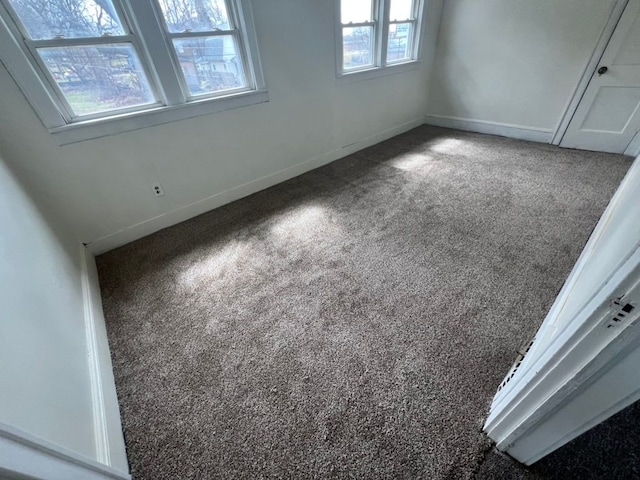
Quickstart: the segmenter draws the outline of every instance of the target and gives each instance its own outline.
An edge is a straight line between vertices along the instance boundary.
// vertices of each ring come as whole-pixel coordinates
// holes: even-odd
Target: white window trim
[[[5,66],[45,126],[54,137],[59,145],[64,145],[209,114],[256,104],[268,102],[269,98],[260,60],[250,0],[235,0],[234,16],[244,43],[243,53],[250,89],[226,92],[216,96],[185,98],[180,82],[181,77],[174,62],[158,62],[156,58],[164,53],[168,58],[170,53],[167,36],[157,28],[144,30],[154,34],[151,38],[139,36],[143,57],[154,59],[154,66],[149,65],[150,83],[159,85],[158,76],[162,76],[164,89],[159,95],[163,105],[154,104],[143,109],[69,123],[60,111],[57,100],[29,57],[20,35],[15,26],[4,21],[10,14],[0,2],[0,60]],[[157,21],[149,15],[158,15],[151,3],[135,0],[120,0],[128,13],[134,13],[126,18],[133,23],[135,30],[139,32],[139,22]],[[146,59],[141,60],[147,65]]]
[[[375,26],[374,53],[374,65],[359,69],[343,70],[343,45],[342,32],[343,26],[341,16],[341,0],[335,0],[335,19],[336,75],[338,83],[347,83],[375,78],[409,71],[418,67],[421,62],[420,56],[422,51],[423,37],[423,30],[425,5],[428,0],[415,0],[415,29],[411,58],[391,63],[386,63],[386,56],[389,27],[390,23],[389,18],[390,0],[373,0],[376,28]]]

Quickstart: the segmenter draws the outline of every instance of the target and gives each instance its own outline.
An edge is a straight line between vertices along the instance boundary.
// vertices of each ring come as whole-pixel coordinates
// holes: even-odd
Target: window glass
[[[227,9],[224,0],[158,0],[169,32],[173,33],[190,32],[198,32],[222,30],[228,30],[231,28]]]
[[[135,50],[130,44],[104,44],[92,46],[71,46],[40,48],[37,50],[45,64],[76,116],[91,114],[141,105],[155,103],[155,98]]]
[[[123,35],[125,32],[111,0],[8,0],[15,10],[31,38],[37,40],[57,38],[74,38],[97,37],[113,35]]]
[[[374,64],[373,43],[373,27],[366,26],[364,27],[343,27],[343,67],[345,70],[369,66]]]
[[[342,24],[371,22],[373,19],[372,12],[373,14],[372,0],[341,0],[341,20]]]
[[[11,40],[0,42],[0,52],[10,72],[23,91],[29,92],[29,100],[47,129],[65,144],[209,113],[213,113],[267,101],[268,96],[257,53],[249,50],[256,42],[251,12],[242,8],[243,2],[252,0],[0,0],[0,37]],[[168,107],[189,105],[194,99],[198,106],[178,109]],[[110,123],[110,129],[101,128],[102,118]]]
[[[182,38],[174,39],[173,42],[182,71],[191,96],[203,95],[228,90],[247,87],[241,60],[234,37],[230,35],[218,35],[216,36]]]
[[[391,63],[399,61],[406,60],[411,58],[411,41],[413,37],[413,23],[399,23],[397,24],[390,24],[389,29],[387,49],[387,62]]]
[[[407,20],[412,19],[413,15],[412,8],[413,10],[413,0],[390,0],[390,11],[389,18],[391,21],[398,20]]]

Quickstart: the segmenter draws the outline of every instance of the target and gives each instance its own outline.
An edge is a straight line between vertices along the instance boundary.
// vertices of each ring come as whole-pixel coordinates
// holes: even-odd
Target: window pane
[[[40,55],[76,115],[85,115],[146,104],[154,103],[155,100],[147,79],[134,48],[128,44],[106,44],[97,46],[72,46],[37,49]]]
[[[196,32],[220,30],[230,30],[230,24],[226,7],[224,0],[158,0],[163,13],[169,32],[174,33],[187,32],[191,31]]]
[[[387,62],[390,63],[396,61],[406,60],[411,58],[412,42],[412,36],[413,24],[409,23],[403,23],[399,24],[389,24],[389,33],[387,49]]]
[[[413,0],[391,0],[390,9],[390,13],[389,18],[391,21],[396,20],[404,20],[413,19]]]
[[[372,21],[372,0],[341,0],[341,20],[343,24],[368,22]]]
[[[246,87],[247,85],[240,56],[233,36],[229,35],[218,36],[174,39],[173,43],[189,90],[192,96],[201,95],[227,90]]]
[[[345,70],[374,65],[373,54],[373,27],[343,27],[343,67]]]
[[[9,0],[16,11],[31,38],[36,39],[97,37],[105,35],[124,35],[124,30],[111,0]]]

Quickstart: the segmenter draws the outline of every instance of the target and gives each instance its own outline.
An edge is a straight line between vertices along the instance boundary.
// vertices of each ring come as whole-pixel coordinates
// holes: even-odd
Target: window
[[[0,55],[52,134],[61,134],[61,144],[250,104],[267,101],[248,4],[241,0],[0,0]]]
[[[379,70],[396,65],[417,61],[419,31],[422,6],[422,0],[339,0],[339,27],[338,70],[341,75]]]
[[[171,42],[183,75],[183,78],[190,96],[194,97],[228,91],[248,89],[249,85],[245,72],[247,68],[243,61],[244,56],[241,51],[242,40],[234,20],[223,0],[196,1],[172,0],[159,0],[164,20],[165,29]]]

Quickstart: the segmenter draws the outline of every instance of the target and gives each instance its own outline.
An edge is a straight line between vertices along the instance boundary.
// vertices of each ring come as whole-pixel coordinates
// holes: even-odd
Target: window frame
[[[156,16],[161,25],[166,44],[168,49],[184,95],[185,103],[195,101],[251,91],[256,88],[256,82],[247,52],[246,43],[243,38],[243,29],[240,28],[242,16],[238,10],[236,1],[231,0],[222,0],[225,5],[228,18],[232,27],[228,30],[181,32],[170,32],[169,28],[158,1],[152,1]],[[184,72],[180,66],[177,49],[173,43],[173,39],[211,37],[216,36],[231,36],[235,43],[240,59],[246,85],[238,88],[215,92],[211,92],[199,95],[194,95],[190,92]]]
[[[50,96],[56,101],[58,111],[67,123],[73,123],[140,111],[160,107],[162,103],[162,99],[159,93],[161,89],[152,73],[152,68],[142,50],[140,36],[135,35],[131,23],[131,16],[119,2],[115,0],[113,4],[124,31],[122,35],[114,35],[98,37],[89,36],[85,37],[58,38],[38,40],[29,38],[28,30],[8,1],[4,2],[0,1],[12,23],[9,24],[23,45],[24,54],[35,64],[35,69],[42,77],[42,82],[49,92]],[[37,52],[38,48],[85,46],[93,46],[102,44],[130,44],[137,55],[147,80],[155,102],[135,106],[112,109],[107,112],[99,112],[91,114],[74,114],[73,109],[43,60]]]
[[[372,0],[374,31],[373,53],[374,65],[350,69],[344,69],[343,44],[343,29],[352,26],[358,26],[362,24],[342,24],[341,7],[342,0],[335,0],[335,16],[336,74],[338,82],[362,80],[403,72],[415,69],[421,61],[420,56],[422,49],[422,36],[423,18],[426,0],[413,0],[412,10],[413,18],[409,20],[390,20],[390,10],[391,0]],[[387,61],[388,37],[390,24],[403,24],[410,23],[415,27],[411,39],[411,54],[408,58],[390,62]]]
[[[228,15],[233,17],[234,32],[245,75],[246,88],[225,90],[205,95],[191,96],[181,70],[158,1],[113,0],[125,35],[57,40],[54,43],[93,45],[100,43],[129,43],[135,49],[156,101],[155,103],[123,108],[90,115],[74,115],[56,82],[31,44],[42,46],[54,40],[32,40],[6,0],[0,0],[0,58],[46,127],[59,144],[63,145],[199,116],[270,101],[261,66],[250,0],[225,0]],[[202,36],[210,36],[208,32],[200,32]]]

